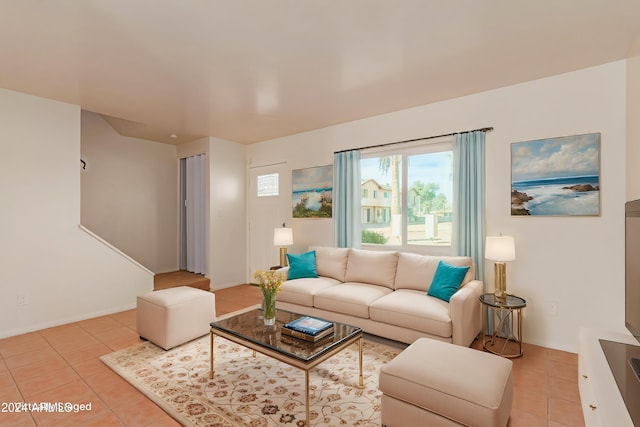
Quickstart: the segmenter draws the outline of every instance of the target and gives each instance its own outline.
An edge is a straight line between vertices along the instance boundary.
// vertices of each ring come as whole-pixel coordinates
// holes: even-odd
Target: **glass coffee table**
[[[276,315],[276,323],[272,326],[264,326],[263,313],[262,308],[257,308],[210,324],[210,378],[214,379],[214,336],[220,336],[243,346],[258,352],[305,371],[305,377],[306,425],[310,425],[309,371],[319,364],[355,343],[358,343],[359,359],[359,378],[358,387],[363,388],[362,354],[363,348],[363,332],[361,328],[333,321],[334,327],[334,333],[316,342],[310,342],[290,336],[281,334],[282,325],[305,315],[278,309]]]

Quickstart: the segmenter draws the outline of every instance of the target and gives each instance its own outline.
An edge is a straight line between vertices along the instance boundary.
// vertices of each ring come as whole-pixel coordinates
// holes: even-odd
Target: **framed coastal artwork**
[[[333,174],[333,165],[322,166],[302,169],[292,171],[292,188],[293,218],[332,218],[332,196]]]
[[[534,216],[596,216],[600,214],[600,133],[587,134],[519,142],[511,144],[511,216],[525,215]]]

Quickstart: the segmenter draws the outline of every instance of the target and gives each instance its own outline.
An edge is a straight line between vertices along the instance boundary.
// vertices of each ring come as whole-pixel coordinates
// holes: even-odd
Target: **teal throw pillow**
[[[299,254],[286,254],[290,268],[288,274],[288,280],[303,278],[317,278],[318,276],[316,268],[316,253],[315,250]]]
[[[440,261],[438,265],[432,281],[428,290],[427,295],[449,302],[454,293],[457,291],[470,267],[453,266],[442,261]]]

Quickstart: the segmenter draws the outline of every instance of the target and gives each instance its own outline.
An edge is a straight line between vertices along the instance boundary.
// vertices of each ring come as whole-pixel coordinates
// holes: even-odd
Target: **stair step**
[[[188,286],[208,291],[210,290],[210,280],[203,275],[184,271],[175,271],[166,273],[156,274],[154,277],[154,290],[158,290],[182,286]]]

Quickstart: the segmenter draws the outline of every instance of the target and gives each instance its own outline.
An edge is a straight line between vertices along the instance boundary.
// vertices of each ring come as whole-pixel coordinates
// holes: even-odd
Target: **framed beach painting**
[[[600,214],[600,133],[587,134],[519,142],[511,145],[512,186],[511,191],[511,215],[550,216],[596,216]]]
[[[322,166],[302,169],[292,171],[292,186],[293,218],[332,218],[332,196],[333,174],[333,165]]]

